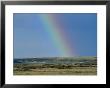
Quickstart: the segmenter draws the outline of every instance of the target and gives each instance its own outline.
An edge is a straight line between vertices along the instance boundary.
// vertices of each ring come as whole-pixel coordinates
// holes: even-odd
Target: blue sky
[[[45,29],[43,22],[39,16],[41,14],[30,13],[32,14],[23,14],[18,13],[14,14],[14,24],[13,22],[14,28],[14,49],[14,58],[34,57],[60,57],[61,55],[61,54],[57,48],[58,47],[54,45],[54,42],[53,42],[51,37]],[[76,54],[76,56],[96,56],[97,54],[97,14],[93,13],[84,13],[80,14],[78,13],[68,14],[64,13],[62,14],[58,13],[56,14],[52,14],[50,15],[54,15],[57,21],[63,25],[64,25],[62,31],[63,31],[67,34],[64,36],[68,36],[68,40],[71,42],[68,44],[74,45],[70,47]],[[73,54],[74,56],[74,53]]]

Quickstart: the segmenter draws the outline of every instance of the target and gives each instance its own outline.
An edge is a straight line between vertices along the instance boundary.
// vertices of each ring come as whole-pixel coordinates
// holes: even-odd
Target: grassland
[[[27,70],[23,71],[19,70],[14,70],[14,75],[96,75],[97,74],[97,70],[96,67],[72,67],[71,69],[65,68],[67,69],[60,69],[54,68],[50,68],[36,69]]]
[[[16,75],[97,75],[97,61],[96,57],[79,57],[77,58],[55,58],[51,59],[45,58],[46,59],[41,58],[21,59],[16,59],[16,61],[14,61],[18,63],[14,63],[14,67],[13,74]]]

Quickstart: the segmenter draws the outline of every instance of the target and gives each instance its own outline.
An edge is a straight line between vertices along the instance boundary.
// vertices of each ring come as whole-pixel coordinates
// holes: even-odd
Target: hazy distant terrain
[[[90,56],[92,57],[50,57],[44,58],[46,57],[42,58],[15,58],[14,61],[14,75],[96,75],[97,73],[97,57],[96,57]]]

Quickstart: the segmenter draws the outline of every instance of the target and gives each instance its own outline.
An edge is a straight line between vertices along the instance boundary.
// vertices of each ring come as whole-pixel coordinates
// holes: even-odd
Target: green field
[[[42,58],[38,59],[39,58],[35,59],[37,58],[28,59],[24,59],[20,60],[18,58],[17,62],[19,61],[23,63],[14,63],[14,67],[13,74],[16,75],[97,75],[97,62],[96,57],[91,57],[87,58],[89,57],[83,58],[85,57],[80,57],[80,59],[76,58],[68,58],[70,59],[65,58],[61,59],[63,58],[58,59],[60,58],[56,59],[55,58],[53,59],[40,59]],[[43,63],[44,62],[46,63]]]

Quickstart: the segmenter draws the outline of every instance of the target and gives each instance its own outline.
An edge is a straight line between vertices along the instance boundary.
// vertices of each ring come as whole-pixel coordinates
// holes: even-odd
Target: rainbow
[[[58,22],[61,22],[57,19],[59,18],[55,18],[57,17],[53,15],[55,14],[39,14],[40,17],[42,21],[47,32],[48,32],[52,39],[55,45],[59,50],[61,54],[62,57],[71,57],[75,56],[75,52],[73,52],[73,47],[72,49],[73,45],[70,44],[70,40],[69,42],[68,39],[64,31],[63,30],[63,25],[60,24],[63,24]]]

